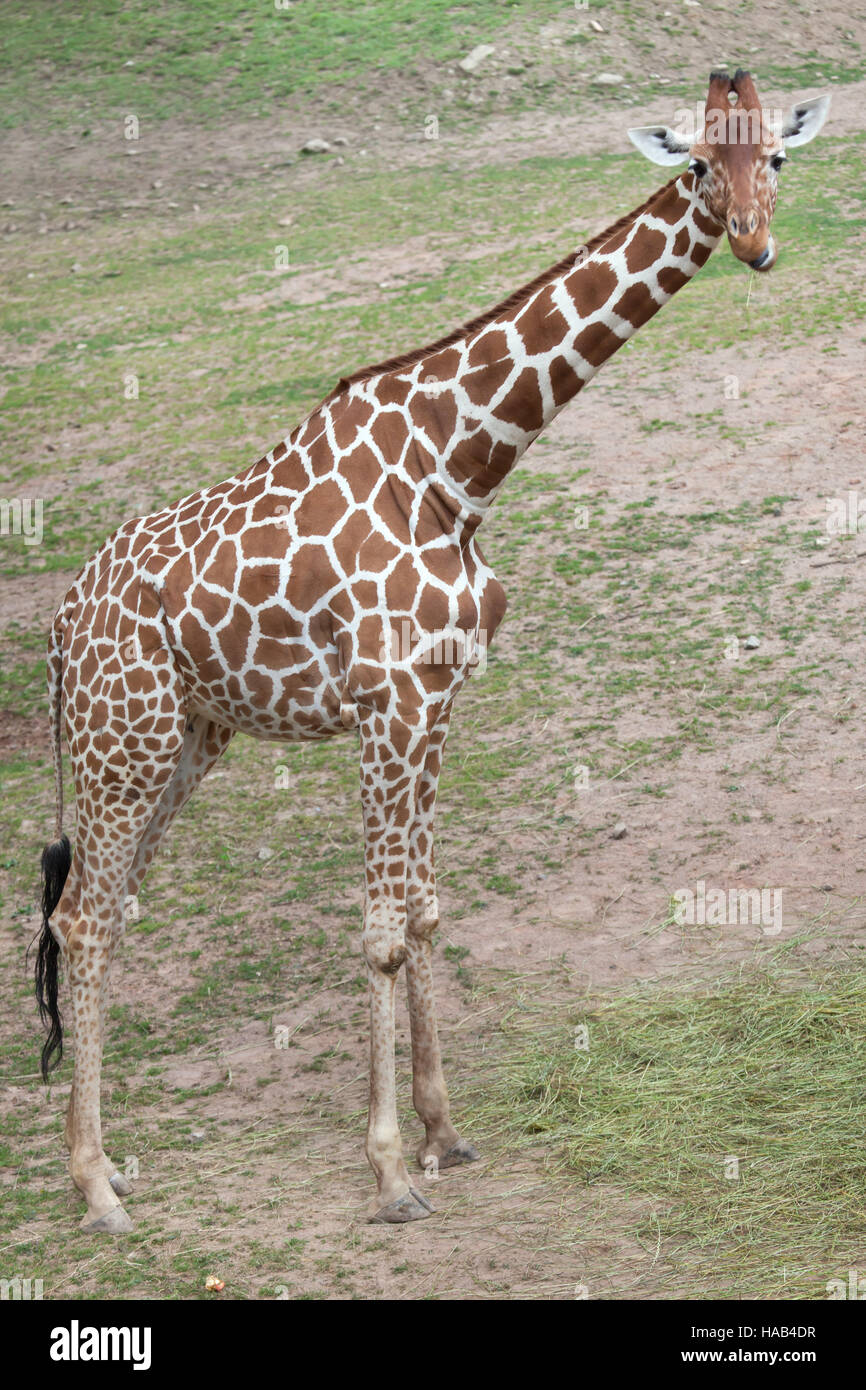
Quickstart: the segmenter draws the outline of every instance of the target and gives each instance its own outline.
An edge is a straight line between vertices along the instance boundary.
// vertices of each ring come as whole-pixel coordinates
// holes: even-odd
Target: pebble
[[[754,650],[760,647],[760,639],[753,634],[747,637],[743,644],[745,650]]]
[[[592,85],[610,87],[623,84],[624,79],[621,75],[603,72],[596,75],[592,80]]]
[[[331,150],[331,144],[326,140],[319,138],[314,138],[307,141],[301,148],[301,153],[306,154],[317,154],[326,153]]]
[[[614,827],[611,833],[611,839],[620,840],[626,836],[627,832],[627,825],[623,822],[618,822]]]

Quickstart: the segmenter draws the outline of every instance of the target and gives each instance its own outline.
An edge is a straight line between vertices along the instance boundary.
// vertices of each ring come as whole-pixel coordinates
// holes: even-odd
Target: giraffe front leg
[[[360,719],[361,747],[361,787],[364,818],[366,891],[363,942],[370,998],[370,1087],[366,1153],[377,1180],[377,1196],[369,1219],[373,1222],[395,1224],[424,1218],[433,1207],[410,1183],[403,1155],[397,1117],[395,1063],[395,981],[407,954],[406,931],[406,884],[409,842],[419,778],[426,745],[426,730],[392,726],[379,714],[369,714]]]
[[[427,904],[414,915],[410,912],[407,934],[407,956],[406,961],[413,1063],[413,1105],[425,1128],[425,1138],[416,1151],[417,1160],[429,1177],[435,1178],[439,1170],[478,1160],[478,1150],[458,1133],[451,1120],[448,1094],[441,1061],[432,966],[432,935],[438,923],[438,909],[434,892]]]
[[[433,824],[441,759],[448,728],[449,708],[432,733],[420,785],[414,825],[410,837],[407,913],[406,966],[412,1049],[414,1107],[425,1128],[425,1138],[415,1152],[419,1163],[431,1179],[442,1169],[474,1161],[480,1156],[473,1145],[460,1137],[451,1120],[448,1095],[441,1060],[432,965],[432,939],[440,921],[435,882]]]

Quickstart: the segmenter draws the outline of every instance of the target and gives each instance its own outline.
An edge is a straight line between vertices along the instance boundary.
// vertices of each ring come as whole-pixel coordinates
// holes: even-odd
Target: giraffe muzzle
[[[777,258],[777,249],[773,236],[765,232],[752,236],[743,236],[735,237],[729,232],[729,243],[734,256],[756,271],[765,272],[771,269]]]
[[[735,208],[729,213],[726,227],[731,248],[735,256],[755,270],[764,271],[769,270],[775,262],[776,254],[775,245],[766,221],[756,207],[747,207],[743,209]]]
[[[770,235],[766,247],[761,254],[749,262],[750,267],[756,271],[765,272],[771,269],[775,262],[777,254],[774,239]]]

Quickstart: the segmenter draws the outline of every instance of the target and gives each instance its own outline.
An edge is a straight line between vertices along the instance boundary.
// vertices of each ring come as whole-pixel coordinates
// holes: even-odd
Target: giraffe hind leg
[[[128,875],[124,900],[124,913],[130,901],[137,896],[147,870],[155,855],[169,825],[213,764],[230,742],[233,731],[200,718],[187,720],[181,754],[172,778],[163,791],[136,847],[134,860]],[[103,1151],[102,1166],[112,1188],[118,1197],[129,1196],[133,1190],[130,1180]],[[108,974],[120,937],[119,933],[112,936],[103,986],[100,991],[100,1032],[104,1041],[109,993]],[[66,1123],[66,1142],[70,1151],[75,1130],[74,1118],[75,1096],[73,1087]],[[81,861],[75,861],[77,870]]]
[[[126,881],[135,853],[155,803],[142,796],[132,808],[121,800],[118,806],[111,797],[88,797],[88,813],[79,816],[76,855],[80,855],[81,873],[61,900],[52,926],[61,938],[70,998],[74,1056],[74,1075],[66,1128],[71,1178],[88,1203],[83,1229],[119,1234],[132,1227],[118,1200],[128,1185],[103,1149],[100,1107],[100,1084],[109,969],[123,932],[123,912]]]
[[[168,827],[231,740],[235,731],[195,715],[187,721],[180,758],[170,781],[163,792],[136,848],[135,857],[127,879],[124,901],[124,912],[137,896],[150,865],[157,853]],[[118,1169],[108,1156],[103,1154],[104,1166],[110,1185],[119,1197],[131,1195],[133,1187],[128,1177]],[[101,1030],[104,1038],[108,995],[107,987],[101,995]]]
[[[66,966],[74,1049],[74,1074],[66,1126],[70,1175],[88,1204],[83,1229],[120,1235],[132,1226],[118,1199],[129,1185],[104,1153],[100,1112],[100,1084],[109,969],[123,932],[127,886],[139,847],[182,758],[186,724],[183,689],[167,646],[153,640],[139,665],[103,662],[96,701],[92,691],[74,683],[71,671],[65,691],[70,750],[77,795],[77,831],[73,866],[51,921],[51,929],[60,944]]]

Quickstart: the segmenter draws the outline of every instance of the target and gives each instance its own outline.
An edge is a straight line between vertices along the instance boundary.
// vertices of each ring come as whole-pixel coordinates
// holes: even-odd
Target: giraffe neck
[[[394,364],[392,370],[369,382],[376,397],[398,388],[411,412],[415,458],[440,504],[470,533],[480,523],[508,473],[538,435],[613,353],[704,265],[724,230],[710,214],[694,175],[686,173],[663,187],[643,206],[590,245],[589,252],[562,262],[492,314],[467,326],[465,333]]]

